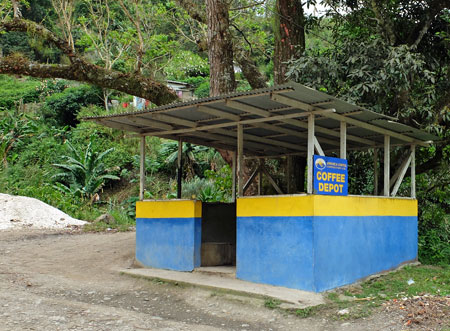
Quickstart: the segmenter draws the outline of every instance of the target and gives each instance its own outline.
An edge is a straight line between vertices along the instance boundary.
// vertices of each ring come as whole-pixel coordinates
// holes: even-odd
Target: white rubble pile
[[[85,221],[78,220],[73,218],[59,210],[39,200],[32,198],[20,196],[16,196],[0,193],[0,230],[19,228],[53,229],[59,229],[74,225],[80,226],[85,224]]]

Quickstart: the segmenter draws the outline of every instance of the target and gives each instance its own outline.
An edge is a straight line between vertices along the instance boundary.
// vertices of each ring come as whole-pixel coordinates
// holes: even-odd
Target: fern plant
[[[101,189],[107,180],[119,180],[119,177],[108,173],[110,171],[106,167],[103,161],[107,155],[114,151],[114,147],[103,152],[99,152],[93,149],[92,140],[88,145],[83,153],[78,151],[71,143],[67,141],[67,145],[72,155],[68,155],[62,156],[66,163],[54,164],[52,165],[62,170],[60,172],[51,177],[58,182],[53,186],[64,193],[69,193],[79,197],[91,197]]]

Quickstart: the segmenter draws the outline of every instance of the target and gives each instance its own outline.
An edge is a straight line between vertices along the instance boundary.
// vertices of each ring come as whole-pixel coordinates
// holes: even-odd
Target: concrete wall
[[[169,200],[167,201],[141,201],[136,203],[136,259],[145,266],[166,269],[182,271],[191,271],[196,267],[200,267],[201,231],[201,225],[202,207],[200,201],[184,200]]]
[[[333,196],[307,195],[303,196],[285,196],[240,198],[237,202],[237,277],[246,280],[318,292],[349,284],[372,274],[390,269],[417,258],[417,200],[374,197]]]

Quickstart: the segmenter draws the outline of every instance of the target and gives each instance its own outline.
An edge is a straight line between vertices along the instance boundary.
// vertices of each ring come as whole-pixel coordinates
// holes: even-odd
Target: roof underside
[[[430,140],[437,140],[435,136],[397,122],[393,118],[364,109],[302,85],[293,82],[280,86],[196,100],[188,102],[172,104],[148,110],[105,116],[84,118],[106,126],[139,134],[183,141],[228,150],[236,150],[237,142],[237,125],[242,123],[244,131],[244,151],[245,155],[266,156],[273,156],[293,154],[306,154],[307,145],[308,114],[315,113],[315,136],[326,154],[339,150],[340,138],[340,121],[347,122],[347,149],[365,149],[382,146],[386,134],[391,136],[391,145],[421,144]]]

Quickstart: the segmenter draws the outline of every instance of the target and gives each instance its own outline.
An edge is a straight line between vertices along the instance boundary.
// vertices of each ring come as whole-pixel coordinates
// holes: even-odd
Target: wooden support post
[[[237,166],[238,196],[241,197],[243,196],[243,185],[244,187],[243,178],[244,165],[243,150],[243,125],[238,123],[237,128],[237,160]]]
[[[410,163],[411,169],[411,198],[416,198],[416,181],[415,174],[416,176],[415,161],[415,145],[411,145],[411,165]]]
[[[264,164],[264,159],[260,159],[259,162],[260,167],[259,165],[258,183],[258,195],[262,195],[263,191],[263,187],[262,186],[263,184],[262,179],[263,173],[261,169]]]
[[[269,181],[274,188],[277,192],[278,194],[282,195],[283,193],[283,192],[279,186],[277,185],[275,181],[272,177],[268,171],[265,166],[261,166],[261,169],[267,177]]]
[[[177,168],[177,199],[181,199],[182,193],[182,153],[183,143],[181,139],[179,139],[178,146]]]
[[[374,169],[374,195],[377,196],[378,194],[378,179],[379,175],[378,168],[378,149],[376,148],[374,148],[374,154],[373,163]]]
[[[314,144],[314,140],[315,136],[314,129],[314,114],[310,114],[308,117],[308,136],[307,163],[307,193],[312,195],[313,191],[313,164]]]
[[[384,196],[389,197],[390,183],[390,136],[386,135],[384,137]]]
[[[232,201],[235,202],[236,202],[236,151],[233,151],[232,156]]]
[[[140,149],[140,181],[139,194],[139,198],[141,201],[144,200],[145,180],[145,152],[146,138],[145,136],[141,136]]]
[[[341,121],[340,124],[340,158],[342,159],[346,159],[346,152],[347,128],[347,124],[345,121]]]
[[[257,167],[251,175],[250,177],[245,184],[243,188],[244,195],[246,191],[247,191],[251,184],[258,174],[260,169],[259,170],[259,166],[257,166]]]
[[[292,156],[287,156],[286,159],[286,178],[287,190],[287,194],[291,194],[292,192],[292,165],[293,161]]]

